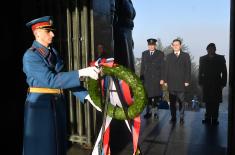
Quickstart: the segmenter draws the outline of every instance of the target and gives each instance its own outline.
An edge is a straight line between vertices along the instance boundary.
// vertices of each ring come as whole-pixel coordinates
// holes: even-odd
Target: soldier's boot
[[[218,118],[213,118],[212,116],[211,124],[214,125],[218,125],[219,123]]]
[[[211,118],[205,117],[206,118],[202,120],[202,123],[205,124],[211,124]]]
[[[150,109],[149,105],[147,105],[146,110],[146,114],[144,116],[145,119],[149,119],[151,116]]]
[[[180,118],[180,124],[184,124],[184,117],[182,115]]]
[[[144,116],[145,119],[149,119],[151,117],[151,113],[146,113]]]
[[[152,119],[156,118],[156,119],[160,118],[158,116],[157,110],[159,109],[157,107],[153,107],[152,110]]]
[[[174,122],[175,124],[177,120],[176,117],[176,111],[171,110],[171,116],[170,123],[174,124]]]
[[[170,121],[170,123],[174,124],[175,122],[176,124],[177,118],[176,120],[176,115],[172,115]]]
[[[219,109],[219,103],[217,103],[217,107],[215,107],[214,111],[213,111],[211,124],[214,125],[218,125],[219,123],[218,119]]]

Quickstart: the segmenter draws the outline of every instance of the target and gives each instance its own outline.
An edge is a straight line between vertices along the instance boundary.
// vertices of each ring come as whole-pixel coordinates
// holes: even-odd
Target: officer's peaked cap
[[[26,24],[27,27],[30,28],[34,31],[36,29],[46,29],[51,30],[55,29],[53,27],[53,18],[50,16],[44,16],[39,18],[38,18],[31,21],[27,23]]]
[[[151,39],[147,39],[147,41],[149,45],[154,44],[156,44],[157,40],[153,38],[149,38]]]

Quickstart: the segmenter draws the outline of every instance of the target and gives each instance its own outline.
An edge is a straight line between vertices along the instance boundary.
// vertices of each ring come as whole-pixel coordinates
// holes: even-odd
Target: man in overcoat
[[[177,100],[179,104],[180,118],[180,123],[184,123],[184,99],[186,88],[189,86],[191,74],[191,64],[190,57],[188,53],[182,51],[181,46],[181,40],[177,39],[173,40],[173,41],[171,46],[173,50],[174,51],[166,56],[165,69],[165,78],[164,76],[165,85],[168,86],[170,104],[171,116],[171,122],[174,123],[176,122],[176,107]]]
[[[145,118],[149,118],[151,116],[150,107],[153,106],[152,108],[156,107],[158,102],[161,98],[162,94],[162,90],[161,85],[163,85],[164,81],[163,80],[164,72],[163,74],[164,64],[164,54],[162,51],[158,50],[157,51],[157,46],[156,44],[157,40],[153,38],[151,38],[147,40],[148,44],[148,50],[142,52],[141,69],[140,74],[140,78],[142,81],[146,90],[148,98],[148,103],[146,109],[146,113],[144,116]]]
[[[206,108],[205,119],[201,121],[204,123],[218,125],[219,104],[222,102],[222,91],[225,86],[226,86],[227,80],[227,74],[226,61],[223,55],[216,54],[216,47],[214,43],[210,43],[207,47],[206,49],[208,54],[201,57],[200,56],[199,65],[199,84],[202,88],[203,94],[203,101],[205,102]]]
[[[63,62],[56,50],[51,45],[54,36],[53,29],[53,21],[51,16],[46,16],[32,20],[25,25],[32,30],[35,39],[30,48],[25,51],[23,58],[23,70],[26,76],[27,83],[29,87],[27,97],[25,104],[24,120],[23,155],[66,155],[67,148],[66,145],[67,140],[66,121],[66,107],[63,93],[63,89],[70,89],[77,98],[82,102],[87,99],[97,110],[101,110],[96,106],[95,106],[89,95],[84,87],[82,87],[80,80],[81,77],[89,77],[97,80],[99,71],[96,67],[88,67],[83,69],[66,72],[62,72]]]

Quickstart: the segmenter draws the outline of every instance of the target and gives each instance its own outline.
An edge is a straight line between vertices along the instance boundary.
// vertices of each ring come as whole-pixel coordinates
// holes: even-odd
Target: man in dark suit
[[[167,55],[166,59],[165,68],[165,75],[164,79],[165,81],[165,85],[168,86],[169,96],[170,102],[171,118],[171,122],[174,123],[176,122],[176,102],[178,101],[179,105],[180,117],[180,123],[184,123],[184,94],[186,89],[189,85],[191,74],[191,63],[189,54],[182,51],[181,48],[181,40],[177,39],[174,39],[171,46],[173,48],[173,52],[168,55]]]
[[[226,62],[224,56],[216,54],[215,51],[216,51],[216,47],[214,43],[211,43],[206,47],[208,54],[201,57],[200,56],[199,65],[199,84],[202,88],[203,92],[203,100],[206,104],[206,108],[205,119],[201,121],[204,123],[217,125],[219,123],[218,120],[219,103],[223,102],[222,101],[222,90],[224,86],[225,88],[227,81],[227,73]]]
[[[144,51],[142,54],[141,69],[140,73],[140,77],[142,81],[147,92],[148,100],[147,108],[146,109],[146,113],[144,116],[145,118],[149,118],[151,116],[150,107],[151,106],[153,108],[157,106],[157,102],[158,102],[162,95],[162,92],[161,85],[164,84],[163,77],[163,69],[164,57],[164,53],[156,49],[156,44],[157,40],[152,38],[151,38],[147,40],[148,44],[148,50]]]

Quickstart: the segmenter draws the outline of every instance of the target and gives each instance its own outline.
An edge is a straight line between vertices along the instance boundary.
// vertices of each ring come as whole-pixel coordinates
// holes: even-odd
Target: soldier
[[[144,116],[145,118],[149,118],[151,116],[150,107],[151,106],[156,107],[158,102],[161,98],[162,92],[161,85],[163,85],[164,84],[163,77],[164,53],[159,50],[156,49],[157,45],[156,44],[157,40],[152,38],[151,38],[147,40],[148,44],[148,50],[144,51],[142,54],[141,69],[140,73],[140,77],[142,81],[147,92],[148,99],[148,103],[146,109],[146,113]]]
[[[114,49],[114,56],[115,62],[128,68],[134,72],[135,71],[134,60],[133,46],[134,46],[132,35],[132,31],[134,26],[134,22],[133,22],[136,13],[133,5],[131,0],[114,0],[115,4],[113,10],[114,15],[113,24]],[[128,144],[131,139],[130,133],[128,129],[127,130],[126,125],[124,121],[116,120],[112,120],[111,124],[110,125],[110,148],[111,152],[120,152],[126,144]],[[117,145],[116,142],[118,141],[122,141],[122,145]],[[123,136],[118,136],[121,135]]]
[[[189,85],[189,83],[191,75],[191,65],[190,58],[189,54],[182,51],[181,48],[181,40],[177,39],[174,39],[171,46],[173,48],[173,52],[168,55],[167,54],[165,65],[165,76],[164,81],[165,79],[165,85],[168,86],[170,105],[171,114],[171,118],[170,123],[175,123],[176,121],[176,102],[178,101],[179,105],[180,117],[180,123],[184,123],[184,94],[186,89]]]
[[[66,121],[66,106],[64,102],[63,89],[70,89],[77,98],[82,102],[87,99],[97,110],[101,111],[93,102],[90,97],[85,88],[83,88],[79,79],[81,77],[89,77],[97,80],[99,71],[96,67],[88,67],[83,69],[66,72],[62,72],[63,62],[55,49],[51,45],[54,36],[53,29],[53,24],[52,17],[46,16],[30,21],[25,25],[32,29],[35,39],[31,47],[24,53],[23,60],[23,70],[26,75],[29,87],[25,106],[24,129],[23,155],[66,155],[66,144],[67,140]]]
[[[205,119],[201,121],[204,123],[216,125],[219,124],[218,119],[219,103],[223,102],[222,101],[222,89],[226,86],[227,80],[227,73],[226,62],[224,56],[216,54],[216,47],[214,43],[210,43],[207,47],[206,49],[208,54],[201,57],[200,56],[199,65],[199,84],[202,88],[203,92],[203,100],[206,104],[206,108]]]
[[[135,71],[134,62],[134,55],[133,50],[134,44],[132,36],[132,32],[134,25],[134,20],[136,13],[133,5],[131,0],[115,0],[115,10],[113,26],[114,40],[114,55],[115,61],[119,64],[124,66],[130,69],[134,72]]]

